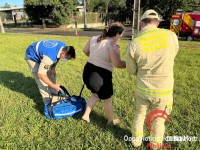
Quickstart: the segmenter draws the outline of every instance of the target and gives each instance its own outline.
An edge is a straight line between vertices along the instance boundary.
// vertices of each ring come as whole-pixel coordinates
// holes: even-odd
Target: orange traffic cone
[[[74,35],[74,36],[78,36],[78,33],[76,29]]]

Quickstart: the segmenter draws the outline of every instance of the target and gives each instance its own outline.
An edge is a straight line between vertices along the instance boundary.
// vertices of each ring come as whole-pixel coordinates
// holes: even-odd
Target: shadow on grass
[[[0,84],[9,89],[15,92],[18,92],[23,94],[29,98],[29,99],[33,100],[36,105],[35,104],[35,109],[37,109],[42,115],[43,113],[43,102],[38,89],[37,84],[36,84],[34,79],[30,77],[25,77],[22,73],[18,72],[4,71],[0,71]]]
[[[105,117],[100,115],[94,111],[92,111],[90,116],[90,120],[91,120],[90,124],[97,126],[112,133],[114,137],[121,141],[125,142],[124,140],[124,136],[127,135],[129,137],[131,137],[131,132],[130,130],[125,128],[126,127],[120,127],[119,125],[113,126],[106,126],[107,121]],[[82,118],[83,113],[81,114],[75,115],[73,118],[79,121],[81,121],[81,116]],[[128,146],[130,143],[130,142],[126,142]]]
[[[127,140],[127,137],[131,138],[132,136],[132,132],[131,134],[130,128],[129,130],[127,126],[120,127],[122,126],[120,124],[115,126],[106,126],[107,121],[105,117],[99,114],[93,110],[91,113],[90,118],[91,122],[90,123],[91,125],[98,126],[98,127],[103,129],[104,130],[111,132],[115,138],[124,143],[129,147],[134,150],[147,150],[151,149],[146,146],[149,144],[149,141],[143,141],[141,146],[137,148],[138,147],[133,147],[131,141],[129,141],[130,139],[128,141],[124,141]],[[81,118],[83,114],[83,113],[79,114],[76,115],[72,117],[79,121],[84,121]]]

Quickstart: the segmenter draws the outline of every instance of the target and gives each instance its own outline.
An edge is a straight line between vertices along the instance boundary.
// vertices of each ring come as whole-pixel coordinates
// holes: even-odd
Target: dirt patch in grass
[[[195,49],[200,49],[200,45],[180,45],[180,48]]]

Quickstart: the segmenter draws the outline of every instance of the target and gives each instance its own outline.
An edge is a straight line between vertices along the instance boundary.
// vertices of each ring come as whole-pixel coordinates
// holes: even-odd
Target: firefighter
[[[41,40],[43,41],[38,41],[33,43],[27,48],[25,56],[25,59],[31,70],[33,76],[38,86],[40,93],[41,93],[44,104],[48,104],[51,101],[52,95],[57,95],[58,90],[62,91],[59,84],[56,83],[56,73],[55,68],[59,60],[60,59],[65,62],[71,59],[71,58],[75,58],[75,50],[73,46],[66,46],[66,44],[60,41],[54,40]]]
[[[138,147],[142,144],[143,130],[144,121],[147,114],[147,111],[151,112],[155,110],[161,110],[169,115],[172,109],[173,97],[173,89],[174,81],[173,72],[174,60],[179,48],[178,40],[176,35],[171,31],[157,28],[159,24],[159,17],[156,11],[152,10],[148,10],[141,16],[141,31],[137,37],[131,41],[127,48],[126,59],[126,68],[128,72],[136,76],[136,86],[134,98],[135,110],[133,125],[132,130],[132,143],[134,147]],[[157,145],[162,143],[165,130],[164,123],[166,120],[160,117],[155,120],[152,125],[152,129],[154,129],[150,131],[150,144]]]

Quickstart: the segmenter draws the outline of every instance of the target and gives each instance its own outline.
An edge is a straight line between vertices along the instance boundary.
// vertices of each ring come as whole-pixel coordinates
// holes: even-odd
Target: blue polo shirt
[[[27,48],[26,53],[26,57],[38,63],[40,63],[43,58],[44,55],[48,57],[55,63],[57,62],[57,56],[61,48],[66,46],[66,44],[60,41],[56,40],[41,40],[43,41],[38,41],[33,43]]]

